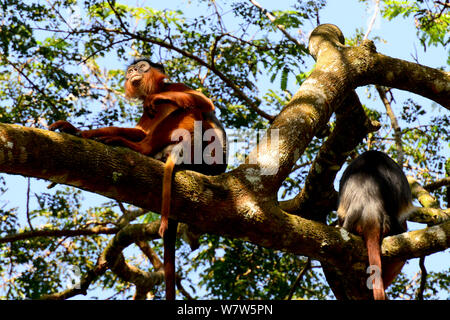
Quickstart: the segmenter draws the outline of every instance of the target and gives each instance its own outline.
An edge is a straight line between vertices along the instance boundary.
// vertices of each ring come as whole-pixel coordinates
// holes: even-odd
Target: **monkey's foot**
[[[168,221],[161,220],[161,222],[160,227],[158,232],[161,237],[162,239],[164,235],[164,234],[168,228]]]

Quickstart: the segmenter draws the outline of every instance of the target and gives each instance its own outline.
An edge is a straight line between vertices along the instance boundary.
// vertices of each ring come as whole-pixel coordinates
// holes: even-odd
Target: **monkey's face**
[[[151,68],[150,64],[146,61],[140,61],[135,64],[130,65],[127,69],[126,76],[126,81],[130,83],[131,83],[131,85],[135,87],[139,87],[143,79],[145,73],[149,72]]]
[[[137,98],[143,100],[149,95],[158,92],[164,80],[167,76],[161,71],[157,68],[152,66],[150,62],[146,60],[141,60],[134,63],[128,67],[126,71],[125,92],[127,98]]]

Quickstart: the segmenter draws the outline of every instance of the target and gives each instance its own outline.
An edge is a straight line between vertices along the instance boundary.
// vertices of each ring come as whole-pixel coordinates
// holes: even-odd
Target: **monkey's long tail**
[[[376,272],[370,276],[372,286],[373,290],[373,294],[374,300],[386,300],[382,275],[381,256],[380,234],[380,230],[378,228],[374,228],[377,230],[373,230],[369,233],[364,236],[366,245],[368,252],[369,263],[371,268],[370,270]],[[370,283],[367,284],[370,285]]]
[[[177,229],[178,222],[172,219],[168,219],[168,227],[164,234],[163,240],[164,244],[164,271],[166,291],[166,300],[175,300],[176,295],[175,284],[175,249]]]
[[[172,178],[174,167],[176,163],[175,157],[171,154],[169,154],[164,167],[164,172],[162,190],[162,197],[161,220],[161,224],[159,229],[159,233],[162,238],[168,227],[168,220],[170,212],[171,191],[172,183]]]
[[[171,194],[172,178],[174,167],[176,163],[176,159],[171,153],[167,159],[164,168],[162,195],[161,224],[160,226],[159,233],[163,239],[164,251],[164,271],[166,290],[166,300],[175,300],[176,293],[175,290],[175,249],[177,228],[178,222],[169,218],[170,208]]]

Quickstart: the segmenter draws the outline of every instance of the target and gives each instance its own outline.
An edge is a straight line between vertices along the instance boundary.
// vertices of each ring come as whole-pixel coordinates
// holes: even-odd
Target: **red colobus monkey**
[[[410,188],[407,180],[400,166],[384,153],[376,151],[367,151],[354,160],[346,169],[340,181],[338,213],[339,225],[349,231],[361,235],[367,247],[369,262],[371,269],[375,268],[375,277],[368,282],[369,287],[373,287],[373,296],[375,300],[386,300],[385,289],[394,279],[404,265],[404,261],[399,261],[386,264],[381,262],[381,240],[386,236],[402,233],[406,231],[406,219],[413,208]]]
[[[192,89],[181,83],[172,83],[168,82],[162,65],[153,63],[147,59],[137,59],[126,69],[125,93],[127,98],[137,98],[143,102],[143,113],[141,118],[134,128],[110,127],[81,131],[66,121],[58,121],[49,126],[50,130],[58,130],[85,138],[95,139],[107,144],[124,146],[143,154],[154,157],[165,162],[162,192],[161,224],[159,232],[164,242],[164,264],[166,288],[166,299],[171,300],[175,299],[175,246],[177,227],[178,222],[169,219],[172,177],[174,168],[191,170],[210,175],[215,175],[225,172],[227,165],[227,159],[226,136],[224,128],[214,114],[214,106],[211,100],[198,91]]]

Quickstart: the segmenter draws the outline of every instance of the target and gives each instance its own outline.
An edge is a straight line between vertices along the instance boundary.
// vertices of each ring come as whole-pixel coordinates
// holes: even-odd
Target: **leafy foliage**
[[[414,18],[414,22],[420,39],[424,47],[432,45],[436,46],[440,44],[443,45],[447,45],[450,39],[449,37],[450,25],[450,13],[448,9],[448,2],[444,1],[443,2],[424,0],[426,1],[407,1],[387,0],[389,1],[384,1],[385,5],[383,12],[383,16],[389,19],[392,19],[400,15],[404,17],[409,17],[411,14]]]
[[[293,35],[307,24],[315,25],[327,1],[298,1],[290,9],[271,12],[276,19],[273,24],[260,9],[243,0],[217,6],[217,1],[199,1],[193,12],[174,9],[161,10],[147,6],[139,7],[114,1],[86,0],[64,0],[51,2],[4,0],[0,6],[0,122],[44,128],[55,120],[68,119],[83,128],[111,125],[130,126],[140,117],[138,105],[125,101],[122,85],[124,68],[135,56],[145,56],[164,63],[171,79],[199,89],[212,99],[219,110],[221,120],[229,130],[245,128],[262,129],[267,128],[268,120],[258,115],[257,108],[274,115],[280,111],[310,72],[306,64],[307,50],[282,36],[276,26],[281,25]],[[179,244],[179,273],[196,297],[231,299],[283,299],[287,297],[298,274],[305,265],[306,258],[258,247],[247,242],[204,235],[199,250],[191,253],[185,244]],[[4,282],[0,286],[0,297],[8,299],[38,298],[42,295],[65,290],[67,281],[65,276],[74,265],[83,274],[94,267],[110,236],[96,234],[88,236],[31,237],[11,242],[0,242],[0,273]],[[0,211],[0,238],[34,230],[69,230],[113,225],[120,213],[115,203],[102,203],[90,208],[84,207],[83,192],[59,186],[55,190],[27,196],[37,200],[37,206],[25,214],[3,201]],[[449,114],[428,112],[429,106],[413,100],[405,100],[400,116],[407,170],[421,181],[428,182],[449,174],[450,161],[441,154],[449,148]],[[389,19],[414,15],[419,37],[424,45],[444,46],[448,44],[449,13],[430,5],[430,1],[386,1],[382,14]],[[301,190],[310,166],[324,139],[315,138],[298,161],[296,168],[280,190],[280,199],[297,194]],[[315,261],[294,292],[294,299],[324,299],[333,297]],[[392,132],[386,113],[370,105],[365,108],[369,116],[383,123],[383,127],[360,146],[361,150],[370,146],[395,155]],[[113,298],[131,298],[134,288],[108,271],[90,286],[89,295],[95,298],[104,297],[106,291]],[[431,274],[426,298],[432,298],[448,285],[448,273]],[[126,251],[127,261],[145,270],[152,267],[136,249]],[[408,278],[400,277],[390,291],[397,298],[408,283]],[[347,44],[356,45],[362,38],[362,30],[357,30],[354,37],[347,39]],[[442,203],[449,200],[443,188],[435,194]],[[147,223],[159,218],[150,213],[141,222]],[[9,187],[1,176],[0,195]],[[157,253],[161,253],[160,242],[151,244]],[[161,290],[156,290],[153,297],[161,299]],[[418,284],[411,284],[409,291],[414,291]]]

